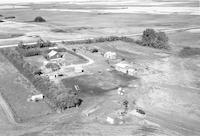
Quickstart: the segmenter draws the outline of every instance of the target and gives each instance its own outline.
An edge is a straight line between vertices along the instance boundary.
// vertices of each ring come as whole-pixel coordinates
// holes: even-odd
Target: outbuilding
[[[105,53],[104,56],[105,58],[110,59],[116,59],[116,53],[114,52],[109,51]]]
[[[36,102],[40,100],[44,99],[44,95],[42,94],[36,94],[38,95],[34,95],[29,98],[28,101],[31,101]]]
[[[123,61],[118,63],[115,65],[115,68],[116,70],[126,74],[128,74],[128,70],[130,66],[130,64],[126,63],[128,62]]]
[[[54,50],[52,50],[48,53],[47,58],[50,59],[55,59],[62,58],[64,56],[58,52]]]

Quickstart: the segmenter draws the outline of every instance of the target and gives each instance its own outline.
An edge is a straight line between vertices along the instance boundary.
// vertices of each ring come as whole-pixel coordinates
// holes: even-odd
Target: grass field
[[[29,102],[27,102],[27,98],[32,95],[36,93],[38,93],[37,92],[30,82],[20,74],[14,66],[0,54],[0,66],[1,64],[0,71],[1,71],[0,78],[0,84],[2,87],[2,92],[8,101],[9,104],[18,118],[18,121],[27,121],[33,118],[45,115],[52,112],[51,110],[46,103],[42,102],[35,103]]]

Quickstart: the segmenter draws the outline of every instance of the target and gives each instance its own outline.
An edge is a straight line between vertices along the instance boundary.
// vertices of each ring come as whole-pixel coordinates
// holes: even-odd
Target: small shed
[[[55,59],[62,58],[64,56],[58,52],[54,50],[52,50],[48,53],[48,57],[46,58],[51,59]]]
[[[118,63],[115,65],[115,68],[116,70],[126,74],[128,74],[128,70],[130,66],[130,64],[126,63],[128,62],[123,61]]]
[[[114,52],[108,51],[110,52],[106,52],[104,55],[105,58],[110,59],[116,59],[116,53]]]
[[[44,99],[44,95],[42,94],[36,94],[38,95],[34,95],[27,99],[29,100],[27,101],[31,101],[36,102],[40,100]]]
[[[133,76],[136,74],[136,70],[132,68],[129,68],[128,71],[128,75]]]
[[[115,122],[116,121],[112,118],[108,116],[106,119],[106,121],[110,124],[114,124]]]

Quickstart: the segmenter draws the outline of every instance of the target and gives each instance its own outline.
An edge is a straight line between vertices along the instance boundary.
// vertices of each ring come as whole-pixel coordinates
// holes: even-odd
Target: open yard
[[[45,60],[46,62],[46,59],[41,55],[36,55],[38,56],[24,57],[26,58],[24,59],[32,65],[40,68],[42,66],[43,66]]]
[[[83,97],[92,96],[103,96],[104,94],[105,93],[116,89],[119,87],[127,87],[131,81],[136,80],[137,80],[137,78],[129,76],[119,73],[121,72],[113,71],[112,71],[110,72],[97,73],[90,75],[84,75],[71,78],[67,78],[62,80],[62,81],[66,87],[69,87],[74,88],[74,85],[78,85],[80,87],[81,91],[81,95],[85,96]]]
[[[68,51],[64,53],[64,63],[66,66],[74,64],[83,64],[87,62],[87,60],[81,56],[80,56],[75,53],[70,52],[72,51]]]
[[[44,102],[43,101],[36,103],[32,102],[28,102],[27,100],[31,95],[36,94],[38,93],[29,81],[21,75],[13,65],[6,59],[0,54],[0,80],[0,85],[2,89],[1,90],[7,101],[7,103],[11,106],[11,110],[12,108],[15,115],[16,113],[17,121],[27,121],[36,117],[39,117],[47,114],[52,113],[52,111],[48,105]]]

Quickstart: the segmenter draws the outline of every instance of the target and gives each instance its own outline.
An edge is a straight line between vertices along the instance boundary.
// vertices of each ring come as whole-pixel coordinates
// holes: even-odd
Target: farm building
[[[31,101],[36,102],[40,100],[44,99],[44,95],[42,94],[37,94],[39,95],[34,95],[29,98],[28,97],[28,101]]]
[[[47,56],[48,59],[55,59],[62,58],[64,56],[58,52],[54,50],[53,50],[49,52]]]
[[[105,58],[110,59],[116,59],[116,53],[114,52],[109,52],[111,51],[107,52],[104,54],[104,56]]]
[[[128,71],[128,75],[133,76],[136,74],[136,70],[133,68],[129,68]]]
[[[120,62],[115,65],[115,68],[116,70],[121,72],[124,73],[128,74],[128,70],[131,66],[131,65],[124,61]]]
[[[118,63],[115,65],[115,68],[116,70],[129,75],[132,76],[134,76],[136,74],[136,70],[133,66],[133,65],[128,63],[128,62],[123,61]]]

